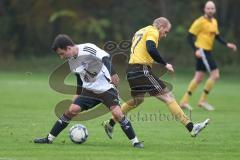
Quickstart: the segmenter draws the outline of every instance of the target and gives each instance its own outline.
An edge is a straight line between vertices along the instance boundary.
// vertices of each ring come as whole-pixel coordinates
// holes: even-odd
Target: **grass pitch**
[[[240,119],[240,92],[239,77],[230,78],[226,75],[217,83],[209,97],[209,102],[216,107],[216,111],[208,112],[195,106],[200,95],[203,86],[199,87],[192,97],[191,104],[195,107],[191,116],[194,122],[203,120],[208,117],[211,118],[211,124],[196,138],[191,138],[186,129],[177,121],[162,117],[150,118],[152,114],[160,114],[170,115],[165,105],[161,102],[153,98],[149,98],[138,108],[128,115],[132,120],[132,123],[140,140],[144,141],[145,148],[141,150],[132,148],[129,142],[118,125],[115,129],[114,138],[110,141],[101,127],[101,122],[109,118],[110,114],[88,121],[80,122],[72,122],[67,129],[63,131],[53,144],[47,145],[35,144],[32,142],[33,138],[45,136],[49,131],[57,119],[54,113],[54,106],[60,101],[67,98],[71,98],[71,95],[64,95],[56,92],[51,89],[48,84],[48,73],[8,72],[0,72],[0,111],[1,115],[0,130],[0,160],[65,160],[88,159],[111,160],[109,159],[131,160],[135,159],[142,160],[154,160],[159,159],[170,160],[177,159],[181,160],[204,159],[209,159],[213,160],[218,159],[239,159],[240,153],[239,123]],[[81,145],[73,144],[68,137],[68,130],[74,123],[81,123],[85,125],[89,132],[89,137],[86,143]],[[177,99],[180,99],[191,78],[191,75],[180,74],[173,78],[168,79],[174,86],[174,93]]]

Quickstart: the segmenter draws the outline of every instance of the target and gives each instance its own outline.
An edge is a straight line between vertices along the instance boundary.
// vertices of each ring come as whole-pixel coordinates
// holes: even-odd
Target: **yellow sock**
[[[188,87],[187,92],[186,91],[180,102],[181,104],[184,103],[188,103],[190,95],[191,95],[193,91],[197,88],[198,84],[194,78],[190,83]]]
[[[134,101],[135,100],[130,100],[126,102],[121,105],[121,109],[124,115],[125,115],[131,110],[135,108]],[[116,123],[117,121],[113,116],[112,118]]]
[[[206,82],[204,88],[204,90],[200,98],[200,102],[202,102],[206,101],[207,96],[208,94],[211,90],[212,89],[215,82],[215,81],[209,78]]]
[[[182,124],[184,124],[185,127],[189,122],[191,122],[189,119],[182,110],[176,101],[176,100],[173,101],[167,104],[168,107],[171,113],[179,119]]]
[[[131,110],[135,108],[134,101],[133,100],[129,100],[129,101],[124,103],[123,105],[122,103],[121,109],[124,115],[125,115]]]

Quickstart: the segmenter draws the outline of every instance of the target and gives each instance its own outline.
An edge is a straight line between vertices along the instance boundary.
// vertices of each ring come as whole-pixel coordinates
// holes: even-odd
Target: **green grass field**
[[[191,99],[191,103],[194,107],[192,114],[193,121],[200,121],[207,117],[211,118],[211,124],[196,138],[191,138],[186,129],[178,122],[170,120],[154,120],[146,119],[147,115],[160,112],[164,114],[170,114],[163,103],[157,100],[148,98],[140,107],[131,113],[134,127],[139,138],[144,141],[145,148],[141,150],[132,148],[129,142],[118,125],[115,129],[114,138],[110,141],[105,134],[101,126],[101,122],[109,118],[110,114],[89,121],[81,122],[72,122],[69,126],[56,140],[53,145],[39,145],[32,142],[33,138],[44,136],[48,133],[53,124],[57,118],[54,114],[54,105],[64,98],[71,98],[71,95],[64,95],[56,92],[51,89],[48,84],[48,73],[42,73],[11,72],[2,72],[0,74],[0,111],[1,115],[0,130],[0,160],[59,160],[94,159],[106,160],[111,159],[128,160],[139,159],[137,160],[162,159],[167,160],[180,159],[184,160],[201,159],[208,160],[223,159],[239,159],[240,153],[240,130],[239,126],[240,118],[239,114],[240,112],[240,87],[239,82],[240,78],[235,75],[222,75],[222,79],[218,82],[209,98],[209,102],[217,107],[215,112],[207,112],[195,106],[200,95],[203,86],[199,87]],[[68,137],[68,130],[74,123],[83,123],[88,129],[89,133],[89,137],[86,143],[79,145],[73,144]],[[169,81],[174,85],[174,93],[177,99],[179,100],[191,78],[191,73],[187,74],[177,74],[173,79],[170,75]],[[139,118],[133,117],[139,113],[142,115]]]

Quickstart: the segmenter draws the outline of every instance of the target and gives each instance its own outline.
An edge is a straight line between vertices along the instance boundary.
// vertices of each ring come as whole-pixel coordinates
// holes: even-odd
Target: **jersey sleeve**
[[[96,56],[100,59],[102,60],[104,56],[105,57],[110,57],[110,55],[105,51],[101,49],[100,48],[99,52],[97,52]]]
[[[198,35],[201,30],[202,26],[201,23],[202,22],[198,19],[194,21],[189,30],[190,33],[194,35]]]
[[[96,44],[87,43],[83,49],[84,52],[84,50],[86,51],[93,55],[94,55],[98,58],[102,60],[103,57],[110,57],[110,56],[107,52],[95,45]]]
[[[105,57],[110,57],[110,55],[104,50],[96,46],[95,45],[97,52],[96,53],[96,57],[102,60],[104,56]]]
[[[146,37],[146,41],[150,40],[155,42],[156,46],[158,44],[159,34],[159,32],[158,31],[153,29],[149,29],[149,30]]]

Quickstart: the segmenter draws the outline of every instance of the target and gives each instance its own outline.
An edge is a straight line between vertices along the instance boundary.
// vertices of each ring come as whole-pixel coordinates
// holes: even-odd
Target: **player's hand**
[[[113,85],[118,86],[120,80],[117,74],[115,74],[111,76],[111,82],[109,83],[115,84]]]
[[[198,49],[195,51],[195,55],[197,58],[201,58],[201,56],[200,49]]]
[[[173,66],[172,65],[167,63],[165,67],[168,71],[173,72],[174,72]]]
[[[227,47],[233,50],[233,51],[237,51],[237,46],[235,44],[231,43],[227,43]]]

